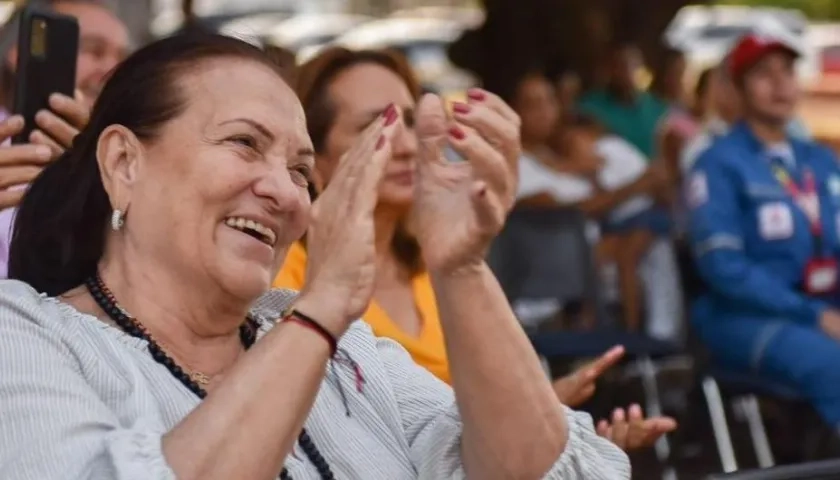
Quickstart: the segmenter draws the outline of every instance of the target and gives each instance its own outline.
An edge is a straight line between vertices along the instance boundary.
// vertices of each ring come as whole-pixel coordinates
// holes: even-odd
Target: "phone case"
[[[21,13],[18,46],[18,55],[14,107],[14,112],[23,116],[25,123],[24,130],[13,138],[13,143],[28,143],[31,131],[36,129],[35,116],[39,110],[48,108],[48,97],[55,92],[73,97],[75,88],[76,73],[79,39],[79,29],[77,20],[73,17],[42,9],[28,7]]]

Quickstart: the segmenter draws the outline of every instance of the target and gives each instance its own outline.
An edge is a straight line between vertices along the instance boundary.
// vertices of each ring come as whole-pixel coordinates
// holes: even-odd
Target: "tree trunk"
[[[538,70],[554,75],[565,70],[573,70],[581,75],[585,83],[592,80],[596,75],[600,60],[611,41],[617,39],[633,41],[641,47],[647,60],[654,58],[661,49],[660,36],[676,12],[691,1],[683,0],[482,0],[487,16],[485,24],[475,31],[466,32],[450,49],[450,55],[454,63],[478,76],[486,88],[509,97],[516,80],[529,71]]]

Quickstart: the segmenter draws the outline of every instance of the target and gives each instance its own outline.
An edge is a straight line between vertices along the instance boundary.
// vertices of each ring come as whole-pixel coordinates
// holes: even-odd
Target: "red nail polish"
[[[485,100],[486,96],[486,95],[482,90],[476,89],[470,89],[467,93],[468,98],[469,98],[476,101],[481,101]]]
[[[385,137],[381,135],[378,139],[376,145],[375,144],[375,149],[376,151],[380,150],[384,147],[385,143]]]
[[[453,110],[455,113],[462,114],[466,114],[470,112],[471,111],[471,107],[467,104],[459,102],[455,102],[453,105]]]
[[[389,126],[395,123],[398,117],[398,115],[395,110],[394,112],[389,115],[385,120],[384,126]]]
[[[457,140],[462,140],[465,138],[465,134],[463,130],[460,128],[456,126],[452,126],[449,130],[448,132],[450,136],[451,136]]]
[[[385,126],[389,126],[393,124],[397,118],[397,111],[395,105],[390,103],[383,112],[383,115],[385,119]]]

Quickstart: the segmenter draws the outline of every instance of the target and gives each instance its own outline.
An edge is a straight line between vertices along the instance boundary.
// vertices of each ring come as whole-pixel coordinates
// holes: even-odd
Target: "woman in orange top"
[[[415,310],[419,323],[414,330],[418,334],[410,334],[394,321],[383,305],[393,304],[387,301],[383,304],[374,299],[363,316],[364,320],[370,325],[377,336],[390,338],[403,345],[416,362],[429,370],[437,377],[445,382],[450,384],[450,375],[444,345],[444,341],[434,295],[428,274],[424,272],[417,272],[406,287],[404,279],[397,279],[402,285],[394,284],[393,289],[403,289],[402,295],[410,294],[413,305],[407,308]],[[288,252],[283,266],[274,283],[275,287],[299,290],[304,284],[307,255],[303,244],[299,242],[292,245]],[[387,290],[382,288],[382,282],[378,280],[377,295],[388,295]]]
[[[316,155],[316,187],[321,190],[329,181],[342,181],[332,176],[341,156],[350,148],[358,134],[391,103],[402,110],[403,127],[391,141],[392,159],[386,168],[379,186],[378,201],[374,215],[377,248],[376,279],[373,299],[363,317],[377,336],[390,338],[401,344],[419,365],[423,366],[444,382],[451,383],[442,329],[430,278],[423,268],[420,249],[406,222],[414,197],[414,169],[419,146],[413,127],[413,111],[421,90],[409,66],[401,56],[385,51],[352,51],[341,48],[329,48],[296,71],[296,88],[307,118],[307,125]],[[598,432],[625,448],[644,446],[675,427],[671,419],[644,419],[639,408],[635,405],[627,414],[619,408],[611,424],[599,423]],[[593,394],[596,378],[620,358],[623,352],[619,347],[608,352],[598,360],[555,382],[555,389],[561,401],[567,405],[580,404]],[[300,290],[304,284],[307,258],[304,241],[291,246],[284,264],[274,283],[275,287]],[[454,106],[456,114],[467,114],[470,104],[459,103]]]

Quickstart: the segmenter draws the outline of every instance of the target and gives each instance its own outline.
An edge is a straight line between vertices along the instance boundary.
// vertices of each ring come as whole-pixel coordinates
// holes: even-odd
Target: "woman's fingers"
[[[511,186],[509,171],[506,165],[506,161],[502,153],[489,144],[485,139],[474,130],[456,121],[447,131],[449,143],[455,151],[468,160],[473,169],[476,179],[486,182],[491,189],[503,195],[508,195]]]
[[[47,146],[51,151],[51,158],[56,158],[62,154],[65,150],[65,148],[59,144],[48,135],[38,129],[32,131],[29,137],[29,141],[33,144]]]
[[[15,186],[29,183],[41,172],[43,168],[39,166],[28,165],[4,166],[0,172],[0,189],[4,189]]]
[[[473,129],[494,147],[499,150],[506,159],[513,160],[518,160],[520,152],[519,129],[514,123],[504,117],[498,112],[489,107],[485,102],[479,102],[472,104],[456,102],[453,106],[454,117],[460,123]]]
[[[467,91],[467,101],[471,104],[482,104],[495,111],[507,120],[513,124],[517,131],[521,125],[521,120],[518,114],[498,96],[485,90],[478,88],[472,88]]]
[[[367,165],[378,141],[389,118],[392,118],[396,109],[393,105],[389,105],[362,133],[354,144],[341,158],[334,174],[339,183],[349,188],[355,188],[355,183],[351,180],[357,178]]]
[[[618,345],[613,347],[603,354],[598,358],[586,366],[588,375],[594,379],[601,377],[607,370],[615,365],[623,358],[625,351],[624,346]]]
[[[79,132],[77,128],[73,126],[56,114],[48,110],[41,110],[36,114],[35,119],[36,125],[62,148],[67,149],[71,147],[73,140]]]
[[[641,407],[637,404],[632,404],[628,410],[628,419],[631,423],[636,422],[640,422],[644,420],[644,416]]]
[[[608,435],[610,432],[609,428],[610,426],[608,421],[603,419],[598,422],[596,428],[596,432],[599,436],[610,439]]]
[[[401,114],[400,110],[392,104],[384,113],[383,124],[380,134],[372,143],[372,150],[368,153],[369,159],[365,166],[365,172],[361,179],[360,186],[363,189],[368,189],[375,194],[370,196],[374,198],[378,197],[378,193],[377,188],[383,175],[386,165],[391,157],[391,145],[394,137],[401,126],[400,118]]]
[[[442,150],[447,140],[447,120],[442,100],[436,94],[425,94],[418,103],[415,115],[416,119],[415,130],[418,140],[418,170],[422,172],[431,164],[443,162]]]
[[[0,211],[7,209],[5,208],[15,207],[19,205],[26,191],[25,189],[15,189],[11,190],[4,190],[0,191]]]
[[[14,115],[0,122],[0,142],[4,142],[15,135],[16,135],[22,131],[24,127],[24,119],[19,115]]]
[[[52,152],[50,148],[44,145],[24,144],[15,145],[0,147],[0,175],[2,175],[3,169],[8,166],[23,165],[44,165],[50,162],[52,158]]]
[[[52,94],[49,98],[49,103],[50,109],[67,122],[77,131],[82,129],[88,124],[90,111],[85,104],[84,100],[78,91],[79,98],[73,98],[57,93]]]
[[[622,448],[626,448],[629,426],[624,409],[618,408],[614,410],[611,421],[612,435],[611,440],[617,445]]]

